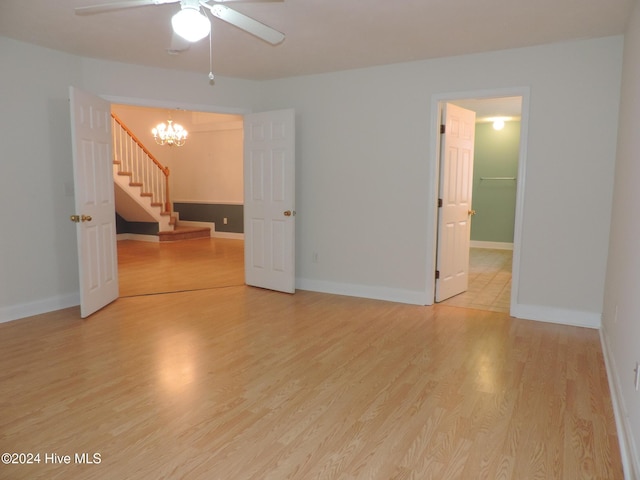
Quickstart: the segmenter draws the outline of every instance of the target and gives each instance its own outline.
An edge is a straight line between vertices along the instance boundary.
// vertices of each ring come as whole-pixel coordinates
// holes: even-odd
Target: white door
[[[245,280],[248,285],[291,293],[295,292],[295,123],[293,110],[276,111],[245,115],[244,120],[244,227],[245,249]]]
[[[112,168],[110,103],[70,86],[71,116],[71,125],[73,156],[75,200],[76,211],[72,220],[76,222],[78,251],[80,285],[81,317],[85,318],[117,298],[119,292],[118,283],[114,191]]]
[[[445,130],[441,137],[440,183],[438,218],[438,232],[436,266],[436,281],[435,300],[438,302],[468,290],[469,251],[470,243],[470,220],[473,213],[472,206],[473,162],[475,130],[475,112],[447,103],[443,109],[443,123]]]

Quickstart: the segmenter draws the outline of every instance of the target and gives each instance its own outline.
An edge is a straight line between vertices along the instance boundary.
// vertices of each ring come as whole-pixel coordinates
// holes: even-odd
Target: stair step
[[[140,196],[145,197],[152,197],[153,195],[152,193],[148,192],[142,192],[140,195]]]
[[[175,241],[192,239],[199,238],[209,238],[211,234],[211,229],[206,227],[202,228],[196,227],[179,227],[172,231],[160,231],[158,234],[160,242]]]
[[[130,186],[138,187],[139,186],[143,186],[143,183],[141,182],[130,182],[129,185]]]
[[[132,172],[123,172],[119,171],[117,174],[120,176],[132,176]]]

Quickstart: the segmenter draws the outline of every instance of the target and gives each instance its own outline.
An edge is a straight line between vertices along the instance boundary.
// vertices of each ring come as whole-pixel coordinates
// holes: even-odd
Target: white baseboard
[[[50,312],[70,307],[76,306],[80,304],[80,297],[79,292],[77,293],[53,297],[32,302],[5,307],[0,308],[0,323],[7,322],[23,318]]]
[[[159,242],[159,237],[156,235],[146,235],[140,234],[125,233],[121,234],[116,234],[116,241],[126,240],[143,241],[148,242],[155,243]]]
[[[580,311],[542,306],[518,304],[511,306],[510,312],[511,316],[522,319],[531,320],[582,327],[599,329],[601,326],[601,314],[597,313]]]
[[[625,479],[630,480],[634,480],[640,478],[640,461],[629,421],[621,392],[621,385],[619,376],[617,374],[618,370],[608,344],[608,339],[604,327],[600,329],[600,337],[608,380],[613,409],[620,449],[622,465]]]
[[[365,298],[417,305],[427,305],[425,292],[411,291],[391,288],[352,284],[339,283],[326,281],[300,278],[296,278],[296,288],[302,290]]]
[[[502,250],[509,250],[513,251],[514,247],[513,243],[502,242],[498,242],[480,241],[470,240],[470,247],[475,248],[495,249]]]
[[[384,287],[340,283],[302,278],[297,277],[296,282],[296,289],[366,298],[418,305],[431,305],[433,300],[429,301],[425,292],[404,290]],[[595,313],[549,307],[517,304],[511,308],[510,314],[517,318],[574,326],[598,329],[601,327],[601,314]]]

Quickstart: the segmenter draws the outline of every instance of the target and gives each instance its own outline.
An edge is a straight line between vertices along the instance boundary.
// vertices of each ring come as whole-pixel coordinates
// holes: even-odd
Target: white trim
[[[129,233],[122,233],[116,235],[116,241],[127,240],[141,241],[155,243],[159,242],[159,237],[156,235],[149,235]]]
[[[0,323],[7,322],[66,308],[80,305],[80,295],[77,291],[76,293],[48,298],[28,303],[21,304],[0,308]]]
[[[500,250],[514,250],[514,244],[506,242],[496,242],[484,241],[470,240],[470,247],[473,248],[495,249]]]
[[[611,355],[605,328],[600,328],[600,337],[607,374],[610,393],[616,426],[624,475],[625,479],[631,480],[640,478],[640,461],[635,444],[631,427],[624,405],[620,380],[615,363],[614,357]]]
[[[526,171],[527,141],[528,137],[529,119],[530,87],[524,86],[472,91],[442,93],[431,95],[431,126],[430,139],[431,143],[427,184],[427,199],[429,203],[427,210],[427,228],[425,286],[425,295],[428,300],[427,305],[433,305],[435,294],[435,283],[436,251],[438,228],[437,204],[439,177],[439,128],[442,102],[473,98],[493,98],[513,96],[522,96],[520,147],[518,165],[516,204],[514,227],[514,241],[512,269],[512,282],[510,306],[512,313],[517,306],[520,278],[520,247],[522,240]]]
[[[552,307],[532,305],[517,304],[511,306],[510,316],[522,319],[539,321],[565,325],[599,329],[601,326],[601,315],[598,313],[588,312]]]
[[[425,296],[427,297],[426,305],[433,305],[435,298],[435,279],[438,226],[438,198],[440,154],[440,132],[439,127],[441,120],[441,109],[440,100],[441,95],[431,97],[431,121],[430,138],[431,146],[430,153],[431,157],[428,166],[428,177],[426,183],[427,198],[426,219],[426,260],[425,264],[426,268],[425,274],[426,282]]]
[[[302,278],[297,277],[295,283],[297,289],[333,294],[395,302],[400,303],[419,305],[425,305],[426,301],[424,292],[404,290],[384,287],[379,287],[366,285],[350,284]]]
[[[512,277],[510,307],[512,312],[516,309],[519,296],[520,282],[521,247],[523,235],[525,192],[526,178],[526,166],[528,143],[528,137],[530,101],[530,90],[527,86],[522,94],[520,145],[520,149],[519,154],[516,193],[516,203],[514,227],[514,245],[512,261]],[[598,324],[602,320],[598,317]]]

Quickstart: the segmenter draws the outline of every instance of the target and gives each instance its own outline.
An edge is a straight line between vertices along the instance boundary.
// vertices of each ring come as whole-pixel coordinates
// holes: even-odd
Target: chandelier
[[[180,124],[173,124],[172,120],[168,120],[168,126],[163,123],[158,124],[152,131],[155,142],[160,145],[177,146],[183,146],[186,140],[187,134],[188,133]]]

